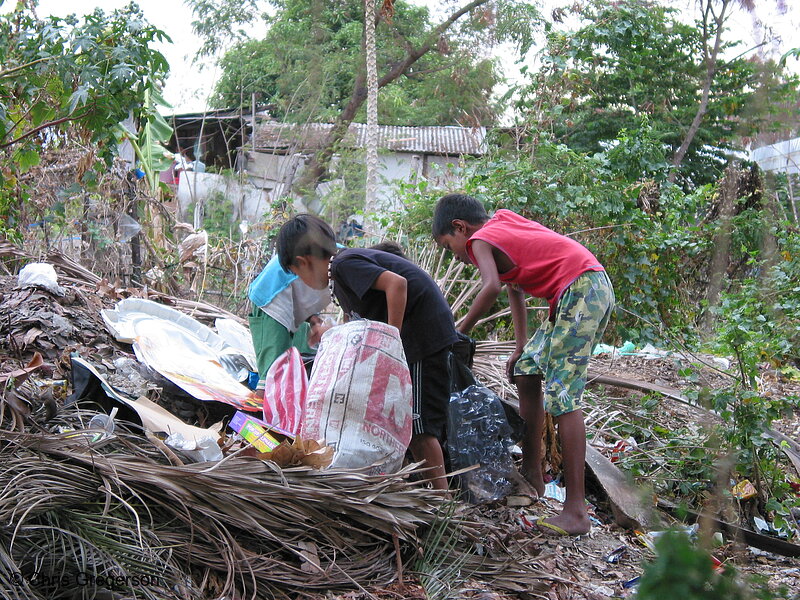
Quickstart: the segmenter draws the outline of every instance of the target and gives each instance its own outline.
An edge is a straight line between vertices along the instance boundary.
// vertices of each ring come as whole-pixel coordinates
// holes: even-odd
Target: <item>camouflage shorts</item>
[[[600,341],[614,307],[615,299],[612,285],[604,271],[590,271],[582,274],[565,290],[557,305],[555,321],[546,320],[526,344],[522,354],[515,366],[515,375],[542,375],[544,382],[544,408],[555,417],[579,409],[586,381],[589,358],[595,345]]]

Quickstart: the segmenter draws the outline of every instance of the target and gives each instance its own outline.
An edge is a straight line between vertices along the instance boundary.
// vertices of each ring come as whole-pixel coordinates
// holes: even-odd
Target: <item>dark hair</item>
[[[465,221],[471,225],[483,225],[489,217],[482,203],[475,198],[466,194],[455,193],[443,196],[437,203],[434,210],[432,231],[434,238],[455,233],[451,221],[458,219]]]
[[[277,251],[280,264],[284,270],[289,271],[289,267],[294,264],[297,257],[310,255],[320,258],[330,258],[337,252],[337,248],[334,234],[330,226],[317,216],[309,214],[299,214],[283,224],[279,231],[277,239]]]
[[[408,258],[405,254],[401,245],[393,241],[386,240],[379,243],[370,246],[370,249],[378,250],[392,254],[404,258]]]

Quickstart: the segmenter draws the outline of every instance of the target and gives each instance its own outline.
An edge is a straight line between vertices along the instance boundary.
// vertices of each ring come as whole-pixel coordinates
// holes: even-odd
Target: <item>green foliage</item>
[[[750,261],[751,268],[761,277],[746,278],[730,291],[724,294],[720,303],[714,310],[718,317],[714,350],[734,357],[738,380],[735,387],[708,391],[699,398],[716,411],[725,421],[727,425],[723,432],[726,448],[736,457],[736,468],[741,476],[757,483],[761,503],[771,503],[778,519],[788,517],[791,506],[799,502],[785,500],[791,497],[785,475],[779,466],[780,450],[762,433],[775,420],[790,412],[800,404],[799,398],[766,397],[759,393],[758,384],[762,363],[776,367],[800,364],[800,283],[800,235],[788,227],[782,227],[778,237],[780,258],[772,264],[754,257]]]
[[[653,175],[664,172],[664,164],[653,160],[652,145],[646,145],[646,136],[640,136],[634,145],[628,136],[608,152],[590,156],[583,155],[561,145],[540,142],[531,158],[511,161],[501,157],[479,166],[466,187],[490,208],[508,208],[535,220],[586,245],[606,267],[614,284],[619,304],[636,316],[618,312],[612,329],[619,338],[643,343],[660,339],[662,327],[688,326],[697,320],[697,304],[686,301],[693,291],[694,280],[703,265],[699,258],[708,246],[708,231],[695,225],[699,211],[709,190],[701,189],[691,195],[672,187],[660,189],[653,179],[631,180],[640,164],[653,164]],[[653,204],[645,211],[645,200]]]
[[[338,157],[332,166],[331,177],[326,185],[325,192],[321,196],[322,207],[321,214],[335,229],[349,219],[351,215],[363,212],[365,193],[366,165],[364,156],[365,152],[361,149],[347,149],[343,148],[337,153]]]
[[[734,567],[727,563],[720,572],[714,570],[712,561],[708,552],[694,545],[684,532],[669,530],[658,538],[655,545],[657,555],[655,560],[647,564],[641,577],[637,595],[638,600],[660,600],[666,598],[680,598],[684,600],[748,600],[760,598],[765,600],[780,597],[773,594],[767,586],[755,585],[757,595],[740,580]]]
[[[456,597],[455,593],[469,577],[472,571],[465,566],[474,553],[472,546],[464,550],[462,537],[463,523],[455,513],[457,504],[454,500],[442,504],[434,522],[428,530],[422,543],[420,555],[414,566],[427,598],[431,600],[446,600]]]
[[[591,2],[579,14],[585,24],[575,32],[567,33],[553,29],[549,32],[540,70],[531,74],[532,83],[523,93],[520,107],[532,126],[538,130],[552,131],[556,139],[576,151],[593,153],[605,150],[625,131],[636,131],[645,116],[652,124],[652,138],[662,145],[661,153],[671,158],[680,145],[697,111],[706,71],[702,49],[701,27],[683,24],[675,16],[675,11],[657,4],[629,1],[612,3]],[[798,80],[771,63],[763,64],[741,58],[719,61],[707,112],[680,168],[681,178],[693,186],[710,183],[720,176],[732,150],[742,150],[740,138],[766,128],[783,99],[796,98]],[[723,42],[723,49],[734,46]]]
[[[119,125],[117,130],[120,138],[129,140],[133,146],[140,165],[144,171],[146,179],[151,190],[155,190],[158,185],[159,172],[168,169],[172,163],[172,157],[165,156],[165,145],[172,136],[173,129],[158,112],[158,106],[170,107],[168,103],[154,90],[145,90],[142,115],[139,134],[136,138],[124,126]]]
[[[18,153],[20,144],[27,142],[27,150],[35,150],[37,142],[30,139],[38,131],[67,122],[79,125],[92,141],[110,143],[114,141],[110,128],[132,114],[139,115],[145,91],[157,88],[167,73],[168,66],[163,56],[149,46],[155,42],[169,39],[163,32],[148,24],[135,3],[106,15],[100,8],[79,20],[73,16],[64,19],[55,16],[39,21],[23,10],[0,17],[0,62],[4,67],[0,81],[0,149],[15,145]],[[103,149],[107,152],[114,151],[112,145]]]
[[[276,118],[296,122],[335,120],[349,102],[359,77],[363,75],[363,2],[354,0],[332,3],[319,0],[274,0],[269,3],[275,12],[267,18],[269,29],[264,39],[240,41],[224,55],[221,61],[222,73],[212,100],[214,106],[250,105],[254,94],[257,103],[267,103]],[[460,122],[491,124],[500,112],[490,94],[500,78],[494,62],[485,58],[479,36],[491,27],[491,19],[482,12],[468,20],[469,35],[451,31],[417,61],[407,75],[381,88],[379,98],[379,123],[390,125],[450,125]],[[376,29],[379,77],[383,77],[393,66],[402,62],[409,48],[421,48],[433,31],[428,9],[399,0],[393,4],[393,17],[381,19]],[[219,15],[203,6],[203,21],[217,20]],[[363,109],[356,119],[364,119]],[[195,1],[196,14],[201,4]]]
[[[16,210],[26,199],[26,193],[18,184],[19,176],[38,162],[41,148],[57,146],[68,127],[72,135],[94,144],[100,157],[109,163],[116,148],[116,125],[131,115],[142,117],[145,94],[157,90],[167,73],[168,66],[163,56],[151,47],[155,42],[169,39],[163,32],[147,23],[135,3],[108,14],[99,9],[81,19],[75,17],[38,19],[20,3],[11,13],[0,15],[0,156],[0,215],[4,220],[3,229],[12,229],[16,218]]]
[[[203,217],[201,228],[208,232],[210,244],[214,245],[220,239],[236,242],[240,240],[241,233],[233,219],[233,205],[224,192],[215,190],[208,194],[203,203]],[[193,215],[196,208],[196,203],[192,202],[187,208],[188,214]]]

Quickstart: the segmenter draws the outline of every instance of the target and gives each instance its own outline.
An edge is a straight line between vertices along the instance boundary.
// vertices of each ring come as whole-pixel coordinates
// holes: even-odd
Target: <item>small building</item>
[[[212,173],[184,173],[177,191],[180,214],[189,220],[189,208],[205,202],[206,197],[227,197],[232,204],[232,219],[238,221],[259,222],[273,201],[287,196],[314,152],[321,149],[333,124],[312,124],[300,125],[280,123],[269,119],[264,113],[256,113],[254,126],[252,116],[228,111],[211,111],[203,114],[178,115],[168,118],[176,132],[169,145],[170,149],[193,148],[207,165],[233,169],[237,179]],[[395,192],[398,182],[410,183],[423,178],[438,187],[452,186],[460,177],[458,167],[471,158],[480,156],[486,152],[486,129],[451,126],[428,127],[379,126],[377,130],[379,167],[377,197],[378,204],[389,209],[397,207]],[[366,148],[367,128],[366,124],[352,123],[338,147],[358,152]],[[320,212],[322,208],[321,198],[336,184],[337,180],[325,182],[319,186],[316,200],[308,206],[302,205],[298,209]],[[195,208],[194,225],[199,226],[203,216]],[[334,163],[341,157],[334,156]]]
[[[486,152],[486,129],[482,127],[470,128],[454,126],[410,127],[402,126],[378,126],[377,139],[379,167],[378,180],[378,205],[392,207],[396,204],[392,193],[398,182],[410,183],[423,177],[433,185],[444,187],[458,179],[457,166],[466,159],[480,156]],[[255,124],[251,140],[241,149],[242,164],[252,184],[266,191],[273,200],[287,194],[296,180],[302,175],[303,168],[313,153],[322,148],[334,124],[316,124],[296,125],[269,121]],[[367,125],[353,122],[338,147],[353,150],[366,149]],[[332,182],[326,182],[321,189],[322,194]],[[312,211],[319,207],[309,206]]]

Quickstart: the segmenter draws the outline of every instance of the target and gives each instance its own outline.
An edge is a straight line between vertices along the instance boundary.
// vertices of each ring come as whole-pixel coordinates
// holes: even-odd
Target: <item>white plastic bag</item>
[[[302,439],[323,440],[335,450],[331,468],[357,468],[375,465],[375,472],[393,472],[399,469],[411,438],[412,428],[412,403],[411,380],[398,330],[384,323],[366,320],[357,320],[330,329],[323,335],[315,360],[309,385],[301,434]]]
[[[62,287],[58,285],[57,275],[53,265],[46,263],[29,263],[22,268],[18,275],[18,283],[20,287],[34,286],[44,288],[52,293],[61,296],[65,295]]]

